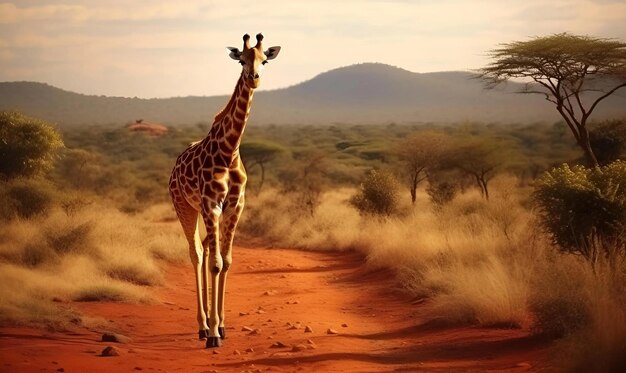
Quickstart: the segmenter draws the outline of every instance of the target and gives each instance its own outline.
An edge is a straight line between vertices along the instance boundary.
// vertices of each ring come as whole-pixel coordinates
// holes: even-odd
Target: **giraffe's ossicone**
[[[242,64],[242,71],[234,91],[226,106],[216,117],[208,134],[203,140],[193,143],[178,157],[170,178],[169,190],[177,214],[188,242],[191,260],[196,275],[197,313],[200,339],[207,339],[206,347],[219,347],[225,335],[224,322],[224,298],[227,275],[232,262],[232,246],[235,230],[244,207],[245,188],[247,176],[238,150],[250,111],[254,91],[259,85],[263,66],[278,55],[281,47],[275,46],[263,51],[262,46],[263,35],[257,34],[257,44],[252,48],[249,44],[250,35],[243,36],[244,43],[243,51],[229,46],[230,57]],[[199,218],[206,226],[207,236],[201,241],[199,231]]]

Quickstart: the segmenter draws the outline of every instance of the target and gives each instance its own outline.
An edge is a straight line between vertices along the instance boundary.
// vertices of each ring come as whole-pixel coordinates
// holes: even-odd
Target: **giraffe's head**
[[[235,60],[239,61],[242,66],[242,74],[246,83],[250,89],[254,89],[258,87],[260,83],[260,79],[265,65],[267,61],[276,58],[281,48],[280,46],[274,46],[269,48],[265,51],[263,51],[262,46],[263,35],[260,33],[256,35],[257,42],[254,47],[250,47],[249,41],[250,37],[247,33],[243,38],[244,42],[243,51],[233,47],[227,47],[230,51],[230,57]]]

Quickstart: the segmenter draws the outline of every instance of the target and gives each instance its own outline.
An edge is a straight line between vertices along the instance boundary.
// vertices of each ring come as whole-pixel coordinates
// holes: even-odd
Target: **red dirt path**
[[[425,304],[415,304],[395,290],[394,281],[387,272],[367,273],[360,255],[345,253],[324,253],[271,249],[253,249],[236,247],[234,264],[227,287],[226,310],[227,337],[220,349],[204,349],[204,342],[197,339],[193,277],[190,265],[169,267],[167,286],[155,290],[159,303],[135,305],[99,302],[71,304],[87,315],[103,317],[111,322],[111,328],[133,339],[127,344],[99,342],[102,330],[78,329],[70,333],[50,332],[27,328],[0,328],[0,370],[8,372],[52,371],[79,372],[137,372],[141,371],[190,372],[322,371],[335,372],[434,371],[495,371],[520,372],[552,370],[547,366],[549,345],[532,337],[524,330],[434,326],[423,316]],[[99,357],[99,352],[108,345],[115,345],[122,353],[116,357]],[[260,330],[256,336],[241,330],[245,326]],[[283,348],[270,348],[277,340],[288,346]],[[289,330],[289,325],[299,322],[302,327]],[[303,351],[293,351],[292,345],[302,345]],[[313,333],[303,332],[306,325],[312,327]],[[336,330],[336,335],[326,334],[329,328]]]

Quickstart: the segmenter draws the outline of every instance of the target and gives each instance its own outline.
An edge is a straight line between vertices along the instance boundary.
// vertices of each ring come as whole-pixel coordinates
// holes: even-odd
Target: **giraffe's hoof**
[[[198,335],[200,340],[206,340],[209,334],[208,330],[199,330]]]
[[[221,347],[222,343],[222,342],[221,338],[216,336],[217,337],[208,337],[206,343],[206,348],[210,348]]]
[[[221,339],[225,339],[225,328],[223,327],[218,327],[218,331],[221,338]]]

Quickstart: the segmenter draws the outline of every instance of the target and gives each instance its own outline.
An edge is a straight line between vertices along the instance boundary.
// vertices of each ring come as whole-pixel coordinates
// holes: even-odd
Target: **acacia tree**
[[[448,158],[445,160],[447,168],[457,168],[474,179],[483,197],[488,200],[489,196],[488,183],[495,175],[497,171],[511,155],[503,149],[502,145],[490,140],[471,138],[467,138],[458,140],[458,144],[453,151],[448,153]]]
[[[583,152],[588,163],[593,166],[598,166],[598,162],[591,146],[587,125],[589,118],[599,103],[626,85],[626,43],[611,39],[598,38],[562,33],[544,37],[537,37],[528,41],[517,41],[503,44],[489,53],[493,61],[479,71],[481,77],[488,83],[486,87],[491,88],[510,78],[519,78],[531,80],[521,92],[541,94],[554,105],[570,129]]]
[[[412,203],[415,204],[417,188],[420,182],[427,178],[427,170],[436,168],[442,157],[448,149],[449,140],[447,135],[435,132],[423,132],[416,133],[401,142],[396,152],[402,163],[403,172],[408,176]]]
[[[259,193],[264,183],[265,177],[265,165],[275,159],[277,156],[286,151],[284,148],[276,144],[268,142],[253,142],[249,143],[243,143],[241,146],[242,157],[247,161],[246,167],[251,168],[258,164],[261,170],[261,179],[258,189]]]

